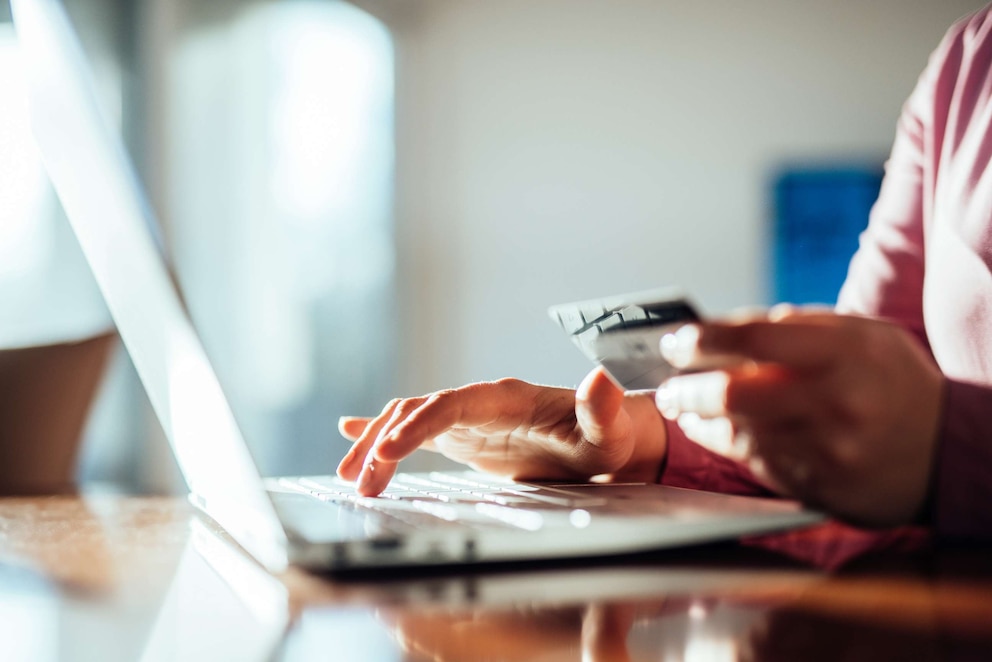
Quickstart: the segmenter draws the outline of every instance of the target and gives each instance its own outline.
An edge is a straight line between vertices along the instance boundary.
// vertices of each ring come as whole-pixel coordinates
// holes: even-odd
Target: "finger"
[[[706,371],[721,368],[738,366],[746,361],[746,357],[727,353],[711,352],[702,352],[699,346],[700,326],[696,324],[685,324],[672,333],[665,334],[660,340],[660,351],[666,361],[679,370]]]
[[[730,372],[723,396],[723,413],[749,426],[762,428],[771,425],[778,425],[788,421],[811,420],[822,405],[819,398],[813,393],[813,384],[795,373],[775,364],[766,364]]]
[[[370,453],[360,472],[356,485],[356,491],[363,496],[377,496],[385,489],[396,472],[398,464],[394,462],[385,462],[374,457],[374,453]]]
[[[383,446],[387,444],[387,440],[391,439],[393,431],[405,423],[423,404],[429,400],[430,396],[406,399],[394,407],[389,419],[379,430],[375,441],[368,454],[369,458],[373,457],[383,462],[396,462],[406,457],[409,453],[397,455],[382,455],[381,450]],[[412,447],[409,452],[416,450]]]
[[[379,494],[384,490],[395,473],[399,459],[390,460],[379,457],[378,450],[394,428],[401,423],[425,401],[425,398],[409,398],[398,402],[393,408],[388,420],[379,428],[377,436],[366,454],[365,460],[357,481],[357,491],[364,496],[374,496]]]
[[[344,437],[354,442],[361,436],[372,419],[367,417],[359,417],[341,416],[338,422],[338,431]]]
[[[724,417],[708,418],[703,418],[694,413],[683,413],[676,418],[680,428],[689,439],[713,452],[726,457],[739,460],[744,459],[748,456],[750,447],[749,439],[744,433],[736,431],[730,420]]]
[[[767,318],[770,313],[769,308],[762,306],[741,306],[731,310],[722,318],[726,321],[731,322],[742,322],[753,321]]]
[[[713,417],[726,415],[726,392],[731,377],[724,371],[712,371],[673,377],[665,381],[657,390],[655,396],[656,406],[666,418],[674,419],[684,412],[691,412],[702,417]]]
[[[774,486],[776,490],[788,496],[800,498],[813,505],[819,502],[822,477],[836,474],[836,469],[829,466],[821,448],[822,438],[818,426],[802,421],[784,423],[755,431],[753,438],[751,469],[759,477]]]
[[[338,475],[346,480],[357,480],[365,463],[365,460],[381,429],[391,417],[393,411],[402,400],[396,399],[387,404],[381,413],[369,423],[339,464],[337,470]]]
[[[693,374],[673,377],[661,385],[655,395],[656,406],[666,418],[674,420],[684,413],[693,413],[702,418],[728,417],[745,428],[763,428],[798,421],[810,421],[818,416],[818,410],[822,405],[813,392],[813,387],[808,381],[774,364],[759,364],[735,370]]]
[[[848,351],[854,339],[851,330],[844,321],[854,319],[820,315],[801,315],[777,321],[755,321],[736,324],[716,322],[683,327],[663,340],[662,351],[668,361],[680,369],[694,368],[715,356],[735,356],[761,362],[776,362],[801,369],[821,367],[835,361],[838,354]]]
[[[592,662],[631,660],[627,642],[637,614],[634,606],[629,604],[594,604],[589,607],[583,618],[581,633],[582,659]]]
[[[787,303],[780,303],[773,306],[768,312],[767,316],[768,320],[773,322],[794,319],[800,317],[804,317],[806,321],[827,321],[831,318],[837,316],[832,307],[822,304],[810,304],[798,305]]]
[[[620,416],[624,400],[624,392],[608,376],[602,367],[598,367],[589,373],[577,389],[575,396],[576,404],[575,411],[579,425],[587,439],[594,445],[629,434],[631,424],[628,416]]]
[[[454,428],[477,428],[492,424],[502,418],[510,420],[517,417],[520,404],[529,405],[531,401],[524,392],[526,385],[518,380],[501,380],[496,382],[478,383],[452,390],[441,391],[431,395],[399,425],[395,426],[377,447],[377,456],[384,461],[396,461],[407,456],[427,440],[433,439]]]

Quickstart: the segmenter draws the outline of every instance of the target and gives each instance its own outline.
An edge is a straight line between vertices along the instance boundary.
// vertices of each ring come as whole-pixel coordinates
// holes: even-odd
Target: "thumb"
[[[613,382],[602,367],[598,367],[587,375],[576,391],[576,417],[579,425],[588,439],[595,444],[602,441],[609,441],[629,433],[630,419],[623,410],[624,391]]]

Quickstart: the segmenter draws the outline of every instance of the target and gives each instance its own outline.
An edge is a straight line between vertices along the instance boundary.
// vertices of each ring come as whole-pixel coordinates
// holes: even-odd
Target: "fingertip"
[[[585,402],[593,401],[605,395],[607,396],[612,392],[618,393],[622,396],[622,389],[616,385],[606,371],[602,366],[597,366],[585,377],[576,390],[576,399]]]
[[[670,384],[667,382],[658,387],[655,393],[655,403],[656,407],[663,416],[670,420],[676,420],[681,411],[676,390],[672,388]]]
[[[691,366],[697,355],[701,331],[699,326],[695,324],[684,324],[675,331],[664,335],[660,342],[660,351],[665,360],[676,368],[682,369]]]
[[[338,421],[338,430],[341,435],[352,441],[357,440],[363,433],[368,425],[370,419],[363,417],[341,416]]]
[[[576,391],[576,415],[580,418],[580,423],[587,431],[595,436],[605,432],[614,422],[622,406],[624,397],[624,390],[615,384],[603,368],[597,366],[584,380]]]
[[[360,495],[370,497],[378,496],[387,486],[394,472],[394,465],[391,463],[377,462],[373,460],[365,463],[358,478],[356,489]]]
[[[739,306],[728,312],[724,317],[724,321],[733,324],[738,324],[767,319],[773,310],[784,304],[777,304],[770,309],[766,306],[754,305]]]
[[[790,303],[778,303],[770,308],[767,315],[767,319],[772,322],[778,322],[786,320],[791,317],[795,316],[799,309],[794,305]]]
[[[337,466],[336,472],[339,477],[345,480],[352,481],[356,480],[359,474],[359,471],[355,469],[355,459],[351,453],[345,456]]]

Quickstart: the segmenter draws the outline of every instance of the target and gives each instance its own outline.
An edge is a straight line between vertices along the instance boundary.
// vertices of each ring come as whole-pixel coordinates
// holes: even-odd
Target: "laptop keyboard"
[[[308,494],[322,501],[337,505],[348,504],[363,510],[371,509],[398,523],[411,526],[437,526],[446,522],[453,526],[468,526],[474,528],[510,528],[536,530],[557,521],[568,521],[576,516],[576,511],[606,505],[606,499],[572,493],[559,488],[520,484],[511,481],[472,472],[449,473],[435,472],[428,474],[398,473],[379,497],[365,497],[356,493],[354,485],[332,476],[317,476],[279,479],[279,486]]]

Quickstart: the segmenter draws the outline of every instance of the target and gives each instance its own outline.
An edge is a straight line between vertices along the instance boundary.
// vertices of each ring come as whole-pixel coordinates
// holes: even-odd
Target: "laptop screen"
[[[275,568],[285,565],[284,532],[262,487],[260,477],[218,381],[178,295],[150,228],[158,227],[118,134],[110,130],[99,109],[90,71],[73,28],[59,0],[11,0],[11,8],[27,76],[33,129],[47,170],[123,340],[192,492],[225,529],[265,565]]]

